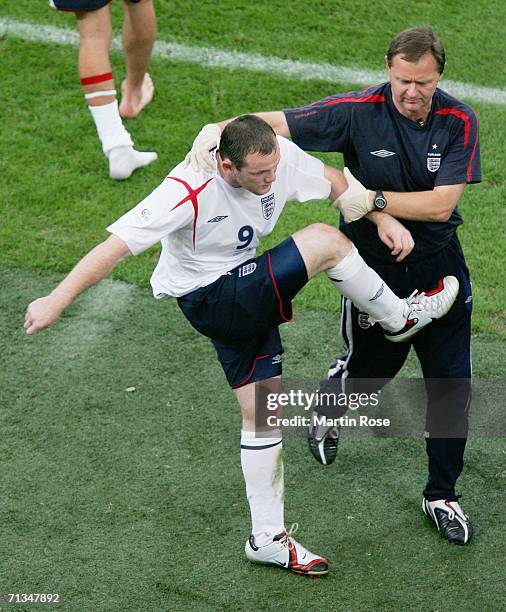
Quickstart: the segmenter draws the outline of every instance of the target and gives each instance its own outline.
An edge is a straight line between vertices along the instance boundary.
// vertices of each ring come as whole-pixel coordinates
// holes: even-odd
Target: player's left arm
[[[288,189],[285,195],[286,199],[301,202],[311,200],[324,200],[330,198],[334,199],[347,189],[347,181],[341,171],[326,165],[320,160],[304,151],[290,140],[283,137],[277,136],[280,149],[280,164],[278,172],[284,179],[288,185]]]
[[[348,189],[348,184],[344,175],[343,172],[333,167],[324,164],[324,175],[326,179],[330,182],[331,188],[329,198],[335,200]]]

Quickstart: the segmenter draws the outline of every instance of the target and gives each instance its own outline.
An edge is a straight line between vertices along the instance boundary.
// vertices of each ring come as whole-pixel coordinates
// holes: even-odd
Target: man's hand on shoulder
[[[212,154],[218,147],[221,134],[225,127],[236,118],[232,118],[216,123],[208,124],[203,127],[195,139],[190,151],[186,156],[184,161],[186,166],[190,165],[195,172],[204,171],[210,173],[216,169],[216,162]],[[286,117],[282,111],[271,111],[267,112],[253,113],[272,127],[273,131],[278,135],[290,138],[291,136]]]
[[[375,193],[365,188],[353,175],[346,166],[344,169],[344,175],[348,183],[348,187],[346,191],[340,195],[334,203],[336,207],[340,210],[344,217],[346,223],[350,223],[359,219],[375,209],[374,204]]]
[[[217,149],[221,134],[221,130],[218,124],[207,124],[201,130],[194,141],[191,149],[185,158],[185,162],[186,166],[190,165],[195,172],[201,171],[212,172],[216,169],[216,162],[212,155],[212,151]]]

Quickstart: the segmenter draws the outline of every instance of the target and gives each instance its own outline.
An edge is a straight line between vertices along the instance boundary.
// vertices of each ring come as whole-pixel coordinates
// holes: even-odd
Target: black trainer
[[[337,454],[337,450],[339,438],[339,428],[333,425],[326,425],[321,423],[321,420],[325,420],[324,416],[314,411],[311,419],[311,423],[308,429],[308,442],[310,450],[315,459],[324,465],[330,465],[335,461]]]
[[[435,522],[439,532],[445,538],[451,543],[463,545],[469,541],[473,534],[473,529],[467,516],[462,510],[458,502],[441,499],[433,501],[429,501],[424,498],[422,502],[422,511]]]

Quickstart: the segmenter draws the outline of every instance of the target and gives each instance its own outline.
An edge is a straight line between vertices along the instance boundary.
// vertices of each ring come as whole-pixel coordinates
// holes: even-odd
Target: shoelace
[[[410,295],[410,296],[404,299],[405,305],[403,316],[407,318],[410,314],[410,313],[423,310],[423,305],[418,301],[418,297],[425,294],[419,294],[416,288]]]
[[[409,297],[405,299],[406,305],[412,310],[422,310],[424,305],[420,302],[420,298],[426,294],[424,293],[419,293],[416,288],[410,295]]]
[[[417,293],[416,289],[406,300],[406,304],[411,310],[418,311],[426,310],[430,314],[445,305],[446,297],[445,293],[443,292],[430,296],[430,298],[426,298],[425,292]]]
[[[295,546],[293,539],[293,535],[295,534],[299,527],[298,523],[293,523],[288,531],[285,527],[284,534],[280,541],[281,544],[288,547],[289,550],[292,550]]]

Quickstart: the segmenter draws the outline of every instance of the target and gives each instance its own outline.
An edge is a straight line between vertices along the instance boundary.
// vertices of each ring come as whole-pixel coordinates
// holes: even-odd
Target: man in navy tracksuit
[[[468,271],[456,232],[463,220],[456,206],[466,184],[481,181],[477,116],[470,107],[436,88],[444,68],[444,50],[438,38],[426,29],[415,29],[401,33],[392,41],[386,58],[391,81],[360,92],[333,96],[304,108],[284,111],[292,139],[304,149],[342,152],[346,166],[363,185],[374,192],[371,197],[385,212],[402,219],[414,238],[414,249],[400,264],[378,237],[375,226],[366,217],[341,227],[353,241],[366,261],[402,296],[417,288],[431,290],[443,275],[452,274],[459,278],[460,292],[457,301],[448,314],[415,338],[413,344],[426,379],[471,379],[470,343],[472,298]],[[462,470],[466,437],[435,437],[438,433],[429,431],[426,443],[429,460],[429,476],[424,492],[423,508],[448,540],[458,543],[466,543],[473,532],[457,501],[455,483]],[[409,351],[409,344],[391,346],[375,326],[367,328],[354,305],[344,302],[343,307],[343,333],[349,353],[331,369],[331,376],[357,378],[392,378],[401,368]],[[451,410],[457,417],[468,411],[469,387],[462,381],[443,405],[437,399],[438,384],[428,384],[428,423],[432,411]],[[315,427],[310,432],[311,449],[316,458],[326,464],[335,457],[335,432]]]
[[[434,33],[424,28],[415,28],[400,33],[391,42],[386,58],[389,81],[362,91],[335,95],[302,108],[259,114],[280,134],[290,137],[305,150],[342,152],[349,171],[350,189],[337,201],[348,224],[341,219],[341,228],[354,243],[363,257],[399,295],[405,295],[416,289],[436,292],[439,279],[446,275],[456,275],[460,284],[459,296],[447,315],[422,331],[412,342],[423,371],[428,398],[426,446],[429,466],[429,477],[423,493],[423,510],[436,524],[441,534],[450,542],[465,544],[472,535],[472,527],[456,499],[455,484],[462,470],[470,392],[471,365],[470,350],[472,298],[469,274],[456,232],[462,221],[457,205],[466,184],[481,181],[477,116],[470,107],[437,88],[444,69],[445,57],[442,43]],[[391,379],[400,370],[409,352],[410,343],[391,346],[376,325],[372,326],[347,299],[343,301],[342,332],[349,352],[330,369],[329,376],[342,379],[371,378]],[[384,212],[401,219],[414,238],[414,247],[405,258],[399,256],[399,249],[389,249],[380,239],[370,217]],[[309,432],[310,447],[316,459],[325,464],[332,463],[336,456],[338,433],[334,428],[314,425]],[[193,147],[206,148],[206,141],[198,142]],[[441,386],[440,379],[448,379],[448,386]]]

